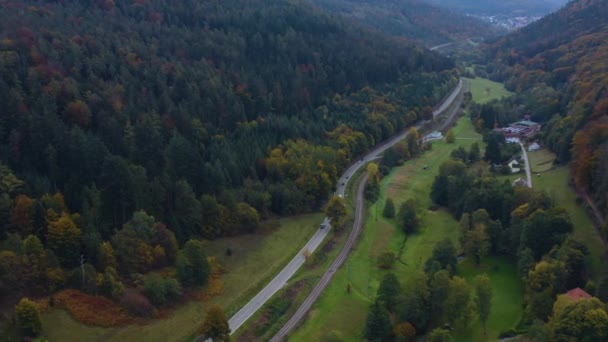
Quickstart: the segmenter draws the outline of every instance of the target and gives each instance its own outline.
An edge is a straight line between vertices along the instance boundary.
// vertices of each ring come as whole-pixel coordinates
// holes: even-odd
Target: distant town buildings
[[[541,125],[538,123],[528,120],[525,120],[517,122],[511,124],[507,127],[497,128],[493,131],[503,134],[509,142],[516,142],[512,139],[516,138],[519,139],[529,139],[534,137],[540,131]],[[520,141],[516,141],[517,143]]]
[[[508,30],[515,30],[528,25],[536,21],[542,17],[535,16],[514,16],[516,17],[502,15],[486,16],[478,16],[472,15],[475,17],[496,26],[504,28]]]

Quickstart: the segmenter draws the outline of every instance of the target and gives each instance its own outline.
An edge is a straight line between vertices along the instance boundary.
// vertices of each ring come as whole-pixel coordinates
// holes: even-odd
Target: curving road
[[[530,188],[534,187],[532,181],[531,170],[528,155],[526,150],[524,146],[520,141],[519,143],[520,147],[521,147],[523,159],[524,159],[526,176],[527,176],[527,186]]]
[[[337,270],[345,261],[361,230],[363,225],[363,216],[364,210],[363,206],[364,202],[363,195],[368,178],[368,173],[362,179],[358,187],[356,198],[355,221],[354,219],[353,229],[350,234],[347,241],[337,257],[309,295],[290,319],[269,342],[278,342],[285,338],[289,332],[293,330],[299,322],[307,313],[329,283]]]
[[[362,228],[363,220],[363,193],[367,179],[367,174],[359,185],[356,197],[355,221],[352,229],[347,241],[337,257],[309,295],[301,305],[296,312],[274,337],[269,341],[274,342],[279,342],[286,338],[291,331],[296,327],[322,293],[339,267],[344,263],[357,238]],[[445,98],[443,103],[433,113],[434,117],[449,109],[448,117],[438,129],[443,130],[453,121],[460,111],[460,107],[463,97],[463,86],[468,92],[469,84],[460,80],[458,84],[449,96]],[[407,136],[407,131],[392,139],[367,155],[365,159],[371,160],[379,157],[380,152],[385,150]],[[456,101],[456,106],[451,105]],[[415,126],[419,128],[422,124]]]
[[[439,45],[429,48],[429,50],[434,51],[442,48],[445,47],[453,45],[453,43],[447,43],[445,44]]]
[[[313,253],[323,240],[331,228],[328,218],[324,218],[322,223],[327,227],[324,229],[319,229],[300,251],[263,289],[235,314],[228,321],[232,334],[238,329],[278,291],[284,286],[287,282],[305,262],[304,256],[306,251]],[[389,148],[396,144],[407,136],[407,130],[405,130],[377,146],[357,162],[351,165],[338,180],[335,194],[344,197],[347,184],[350,178],[364,165],[368,162],[379,159],[381,154]],[[453,90],[433,112],[434,117],[438,115],[450,107],[452,103],[461,93],[463,83],[462,78]],[[199,336],[194,340],[198,342],[205,340],[204,336]],[[424,124],[424,122],[415,126],[418,128]]]

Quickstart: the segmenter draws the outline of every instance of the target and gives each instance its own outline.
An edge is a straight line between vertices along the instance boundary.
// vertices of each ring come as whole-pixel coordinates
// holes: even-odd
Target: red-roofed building
[[[566,295],[574,301],[578,301],[578,300],[591,298],[592,296],[580,288],[576,288],[571,290],[566,293]]]

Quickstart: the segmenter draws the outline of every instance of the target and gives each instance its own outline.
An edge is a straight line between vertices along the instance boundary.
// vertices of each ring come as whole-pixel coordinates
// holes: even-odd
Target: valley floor
[[[482,137],[474,131],[469,118],[461,118],[454,130],[457,140],[455,144],[448,144],[442,141],[434,142],[432,150],[394,170],[383,180],[380,200],[369,208],[366,227],[355,249],[345,264],[337,273],[334,279],[311,312],[307,321],[290,337],[290,341],[321,341],[334,337],[350,341],[363,341],[363,328],[369,306],[375,297],[380,280],[387,271],[380,270],[375,264],[379,255],[388,250],[397,254],[402,249],[400,261],[396,262],[393,271],[399,279],[405,279],[415,271],[421,270],[434,245],[448,236],[458,245],[458,222],[446,210],[430,211],[426,210],[422,218],[422,231],[409,237],[403,246],[405,234],[397,229],[394,221],[383,218],[381,214],[384,202],[388,196],[394,200],[397,207],[407,199],[414,198],[421,209],[431,207],[430,192],[431,185],[441,163],[449,158],[451,151],[459,146],[467,148]],[[494,299],[493,308],[488,325],[488,338],[497,337],[501,331],[515,327],[521,316],[522,291],[520,282],[513,266],[505,260],[498,258],[489,258],[478,268],[472,267],[465,261],[458,270],[460,276],[471,278],[477,274],[486,272],[490,276],[495,292],[501,292]],[[481,325],[474,323],[466,330],[459,333],[457,340],[468,341],[482,334]],[[346,291],[347,283],[351,285],[351,294]],[[464,136],[469,139],[457,139]]]

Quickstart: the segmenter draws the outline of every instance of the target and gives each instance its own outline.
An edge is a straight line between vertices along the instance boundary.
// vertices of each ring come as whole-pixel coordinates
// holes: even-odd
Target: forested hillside
[[[44,295],[67,286],[121,300],[120,280],[166,266],[177,265],[178,286],[204,285],[209,269],[199,244],[193,238],[207,239],[254,232],[265,217],[318,210],[333,191],[339,172],[355,157],[371,146],[417,120],[431,115],[432,107],[457,81],[450,61],[439,55],[327,15],[305,3],[275,0],[175,1],[164,0],[70,1],[0,1],[0,302],[15,294]],[[87,264],[86,275],[103,274],[102,288],[97,293],[97,281],[79,282],[81,254]],[[164,287],[175,289],[174,282]]]
[[[592,195],[597,205],[604,214],[608,213],[608,97],[608,68],[605,62],[608,58],[608,2],[599,0],[578,0],[570,3],[563,9],[521,30],[498,41],[489,48],[490,52],[497,62],[493,71],[495,76],[506,81],[507,87],[529,95],[531,113],[538,120],[549,120],[545,132],[545,141],[557,153],[561,162],[572,160],[572,170],[576,184],[580,190],[585,190]]]
[[[431,5],[421,0],[307,0],[322,8],[332,12],[356,19],[368,25],[388,34],[402,37],[408,40],[421,42],[428,45],[436,45],[469,38],[490,37],[499,34],[498,29],[477,19]]]

